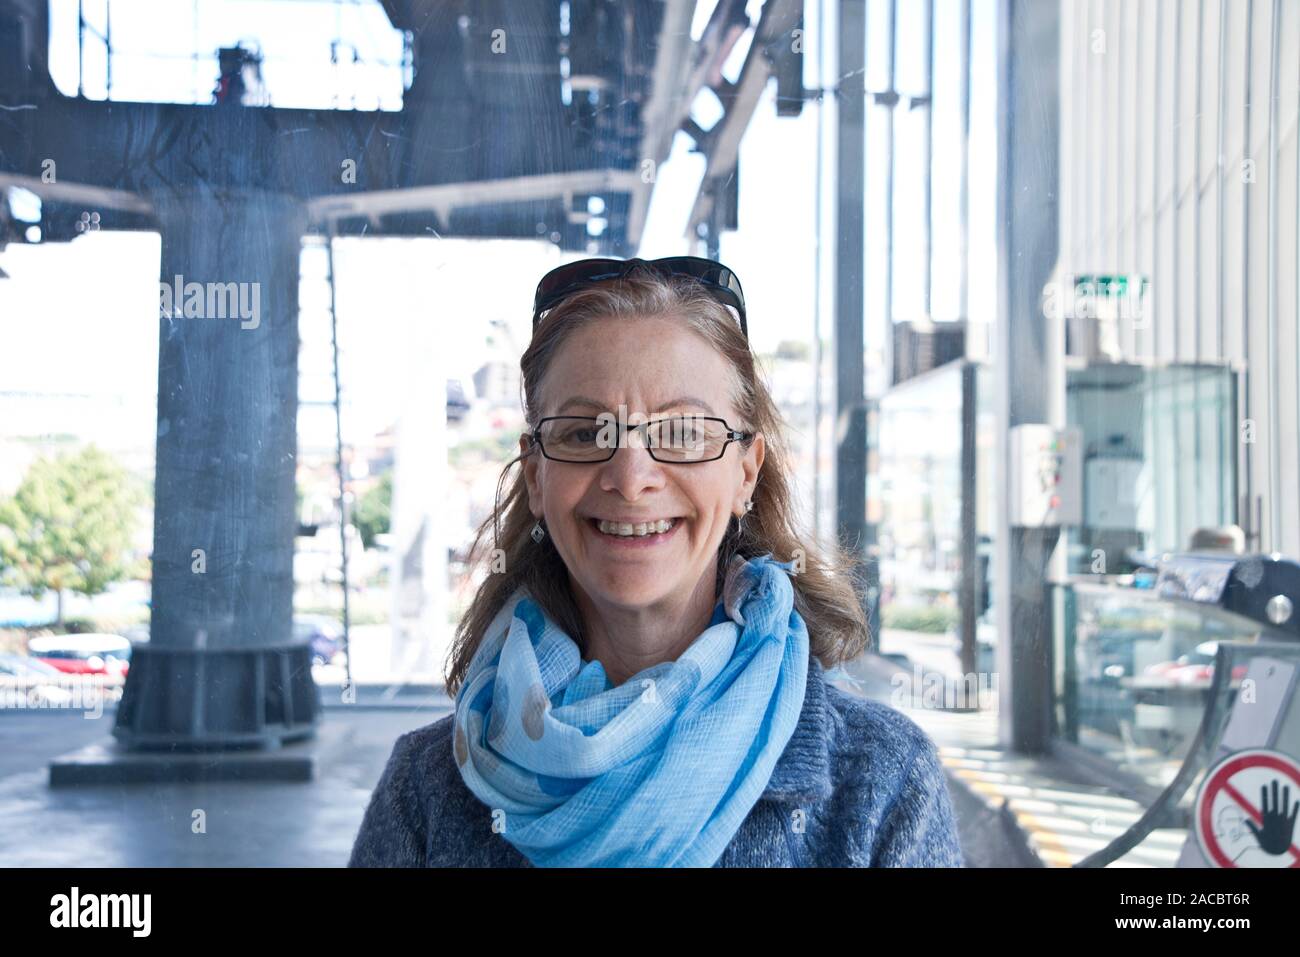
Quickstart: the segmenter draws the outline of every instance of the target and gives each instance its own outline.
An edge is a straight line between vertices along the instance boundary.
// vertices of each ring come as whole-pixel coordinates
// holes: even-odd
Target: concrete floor
[[[448,714],[452,704],[440,691],[428,691],[378,705],[381,689],[364,689],[358,705],[331,705],[332,696],[324,693],[325,711],[316,739],[290,748],[308,748],[315,759],[315,780],[301,783],[238,782],[108,785],[49,788],[49,761],[93,743],[110,741],[115,709],[106,706],[101,716],[87,720],[81,712],[55,709],[22,711],[0,709],[0,860],[8,867],[344,866],[366,805],[397,737]],[[949,781],[968,867],[1023,866],[1037,862],[1025,852],[1024,839],[988,801],[950,772]],[[890,690],[887,667],[854,668],[844,689],[888,701]],[[202,810],[206,831],[193,825]]]
[[[239,783],[48,787],[48,763],[51,759],[110,736],[114,712],[106,707],[101,718],[87,721],[79,712],[54,710],[0,711],[0,859],[6,867],[344,866],[368,799],[398,736],[442,717],[451,709],[444,695],[417,705],[381,708],[326,706],[316,740],[309,745],[316,760],[316,780],[302,783]],[[195,833],[196,811],[204,812],[206,833]]]

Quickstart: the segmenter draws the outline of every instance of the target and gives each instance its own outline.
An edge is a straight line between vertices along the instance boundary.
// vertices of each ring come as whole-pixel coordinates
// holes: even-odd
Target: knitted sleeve
[[[348,867],[424,867],[426,837],[423,816],[421,812],[420,765],[416,760],[413,746],[415,733],[409,732],[399,737],[369,801],[348,862]]]
[[[932,741],[927,738],[918,744],[908,772],[890,808],[883,817],[872,865],[880,867],[963,867],[963,860],[953,806],[937,751]]]

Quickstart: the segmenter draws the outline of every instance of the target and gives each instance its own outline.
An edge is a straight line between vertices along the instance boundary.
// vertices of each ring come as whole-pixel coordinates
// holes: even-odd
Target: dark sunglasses
[[[625,260],[602,258],[586,259],[560,266],[547,273],[537,287],[534,304],[533,325],[534,331],[542,315],[572,293],[591,284],[605,280],[624,278],[636,267],[647,267],[665,276],[684,276],[696,280],[719,301],[736,309],[742,331],[747,338],[746,310],[741,285],[735,273],[727,267],[713,260],[690,256],[678,256],[649,260],[636,258]]]

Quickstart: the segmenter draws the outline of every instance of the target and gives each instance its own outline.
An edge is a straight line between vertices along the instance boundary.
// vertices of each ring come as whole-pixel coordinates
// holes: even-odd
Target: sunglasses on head
[[[624,278],[638,267],[648,268],[666,277],[683,276],[696,280],[719,301],[736,309],[741,330],[747,338],[746,312],[741,284],[733,271],[714,260],[690,256],[679,256],[648,260],[636,258],[625,260],[602,258],[586,259],[560,266],[547,273],[538,284],[534,302],[533,325],[534,331],[542,315],[565,298],[580,289],[604,280]]]

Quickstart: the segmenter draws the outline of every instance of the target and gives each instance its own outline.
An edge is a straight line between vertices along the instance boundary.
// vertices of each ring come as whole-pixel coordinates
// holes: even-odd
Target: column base
[[[309,642],[251,648],[194,649],[139,644],[133,647],[129,670],[112,735],[129,749],[210,750],[275,747],[313,735],[321,716],[320,690],[312,678]]]

